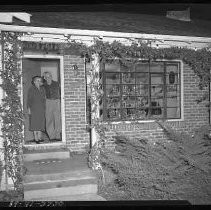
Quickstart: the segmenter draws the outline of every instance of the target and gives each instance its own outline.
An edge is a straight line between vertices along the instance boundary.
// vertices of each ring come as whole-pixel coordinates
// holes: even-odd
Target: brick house
[[[186,21],[177,20],[159,16],[105,12],[91,13],[92,12],[36,13],[30,15],[13,13],[8,16],[4,14],[0,26],[0,31],[27,32],[20,40],[25,43],[24,53],[22,59],[23,78],[20,87],[20,94],[23,104],[23,108],[25,112],[25,96],[30,84],[31,76],[40,75],[45,71],[52,71],[53,79],[59,81],[61,89],[62,140],[56,142],[37,145],[31,143],[32,135],[28,130],[28,117],[25,118],[24,134],[25,138],[25,147],[32,148],[42,148],[67,146],[72,151],[83,151],[97,140],[94,128],[90,133],[87,129],[88,120],[87,113],[88,93],[86,72],[90,70],[90,63],[86,63],[86,60],[73,52],[68,52],[63,55],[56,48],[49,52],[44,48],[35,46],[47,44],[54,46],[58,43],[66,43],[68,35],[73,40],[82,42],[88,45],[92,44],[95,38],[111,42],[116,40],[129,45],[132,40],[140,39],[147,40],[153,40],[152,47],[158,48],[176,46],[198,49],[210,46],[211,40],[211,22],[202,20]],[[99,114],[106,122],[110,121],[106,135],[112,137],[116,131],[129,136],[142,136],[152,140],[161,140],[165,137],[161,128],[154,122],[154,118],[166,118],[169,124],[180,131],[194,132],[194,130],[210,123],[210,115],[203,103],[197,104],[196,100],[205,90],[199,90],[198,85],[199,79],[190,67],[180,60],[171,60],[163,59],[150,64],[146,61],[142,61],[134,67],[136,72],[128,75],[120,65],[103,64],[103,90],[108,99],[104,98],[103,103],[99,110]],[[139,112],[137,108],[141,103],[146,104],[150,99],[150,105]],[[134,117],[139,114],[139,124],[132,124]],[[134,94],[133,90],[139,90],[140,95]],[[167,99],[164,104],[164,96],[172,95]],[[4,93],[1,89],[1,99]],[[111,140],[107,145],[113,145]],[[118,97],[120,101],[115,101]]]

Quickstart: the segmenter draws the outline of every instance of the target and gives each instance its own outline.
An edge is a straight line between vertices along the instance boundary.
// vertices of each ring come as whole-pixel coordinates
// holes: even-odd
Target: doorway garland
[[[4,97],[2,100],[0,108],[0,115],[2,120],[2,124],[1,128],[3,141],[4,153],[5,166],[6,176],[12,179],[14,186],[14,190],[23,195],[22,177],[23,163],[22,159],[23,133],[23,120],[24,122],[22,105],[20,95],[21,71],[21,59],[22,51],[21,42],[19,38],[23,33],[3,32],[1,34],[2,58],[2,69],[0,74],[2,82],[0,86],[4,92]]]

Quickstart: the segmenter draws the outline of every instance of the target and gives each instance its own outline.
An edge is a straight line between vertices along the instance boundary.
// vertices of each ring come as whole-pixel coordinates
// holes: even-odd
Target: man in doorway
[[[61,140],[61,116],[60,97],[60,87],[59,83],[53,80],[52,79],[52,74],[49,72],[45,72],[43,75],[43,76],[45,80],[43,84],[45,88],[46,94],[46,130],[50,140]]]

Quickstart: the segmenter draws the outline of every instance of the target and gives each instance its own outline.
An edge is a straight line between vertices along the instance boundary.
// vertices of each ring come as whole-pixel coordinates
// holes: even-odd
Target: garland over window
[[[209,81],[210,76],[211,56],[211,52],[209,47],[196,50],[183,47],[156,48],[150,47],[150,42],[145,42],[141,40],[134,42],[129,46],[127,46],[117,41],[113,41],[112,43],[102,41],[95,38],[94,44],[89,47],[88,48],[85,44],[76,42],[71,40],[68,44],[62,43],[63,44],[49,43],[45,43],[23,42],[23,50],[41,50],[47,52],[54,52],[62,54],[79,54],[88,58],[88,59],[92,59],[92,54],[97,53],[100,57],[101,62],[120,62],[126,65],[134,64],[134,63],[138,62],[138,59],[152,60],[161,59],[166,59],[170,60],[174,59],[178,59],[183,61],[191,67],[195,73],[199,76],[200,80],[200,87],[207,86]]]

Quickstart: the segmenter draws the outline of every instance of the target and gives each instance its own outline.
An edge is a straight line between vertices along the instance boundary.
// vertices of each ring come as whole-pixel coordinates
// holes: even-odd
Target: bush
[[[124,136],[115,136],[116,149],[120,152],[117,154],[114,152],[106,150],[101,154],[101,161],[104,166],[112,169],[117,175],[116,181],[122,189],[126,191],[131,199],[153,200],[162,199],[168,200],[171,199],[188,200],[193,203],[210,203],[210,192],[209,183],[210,173],[209,169],[210,159],[210,145],[207,139],[202,138],[198,139],[196,134],[194,138],[184,133],[178,133],[163,123],[159,123],[168,137],[169,137],[168,141],[151,142],[146,139],[130,139]]]

